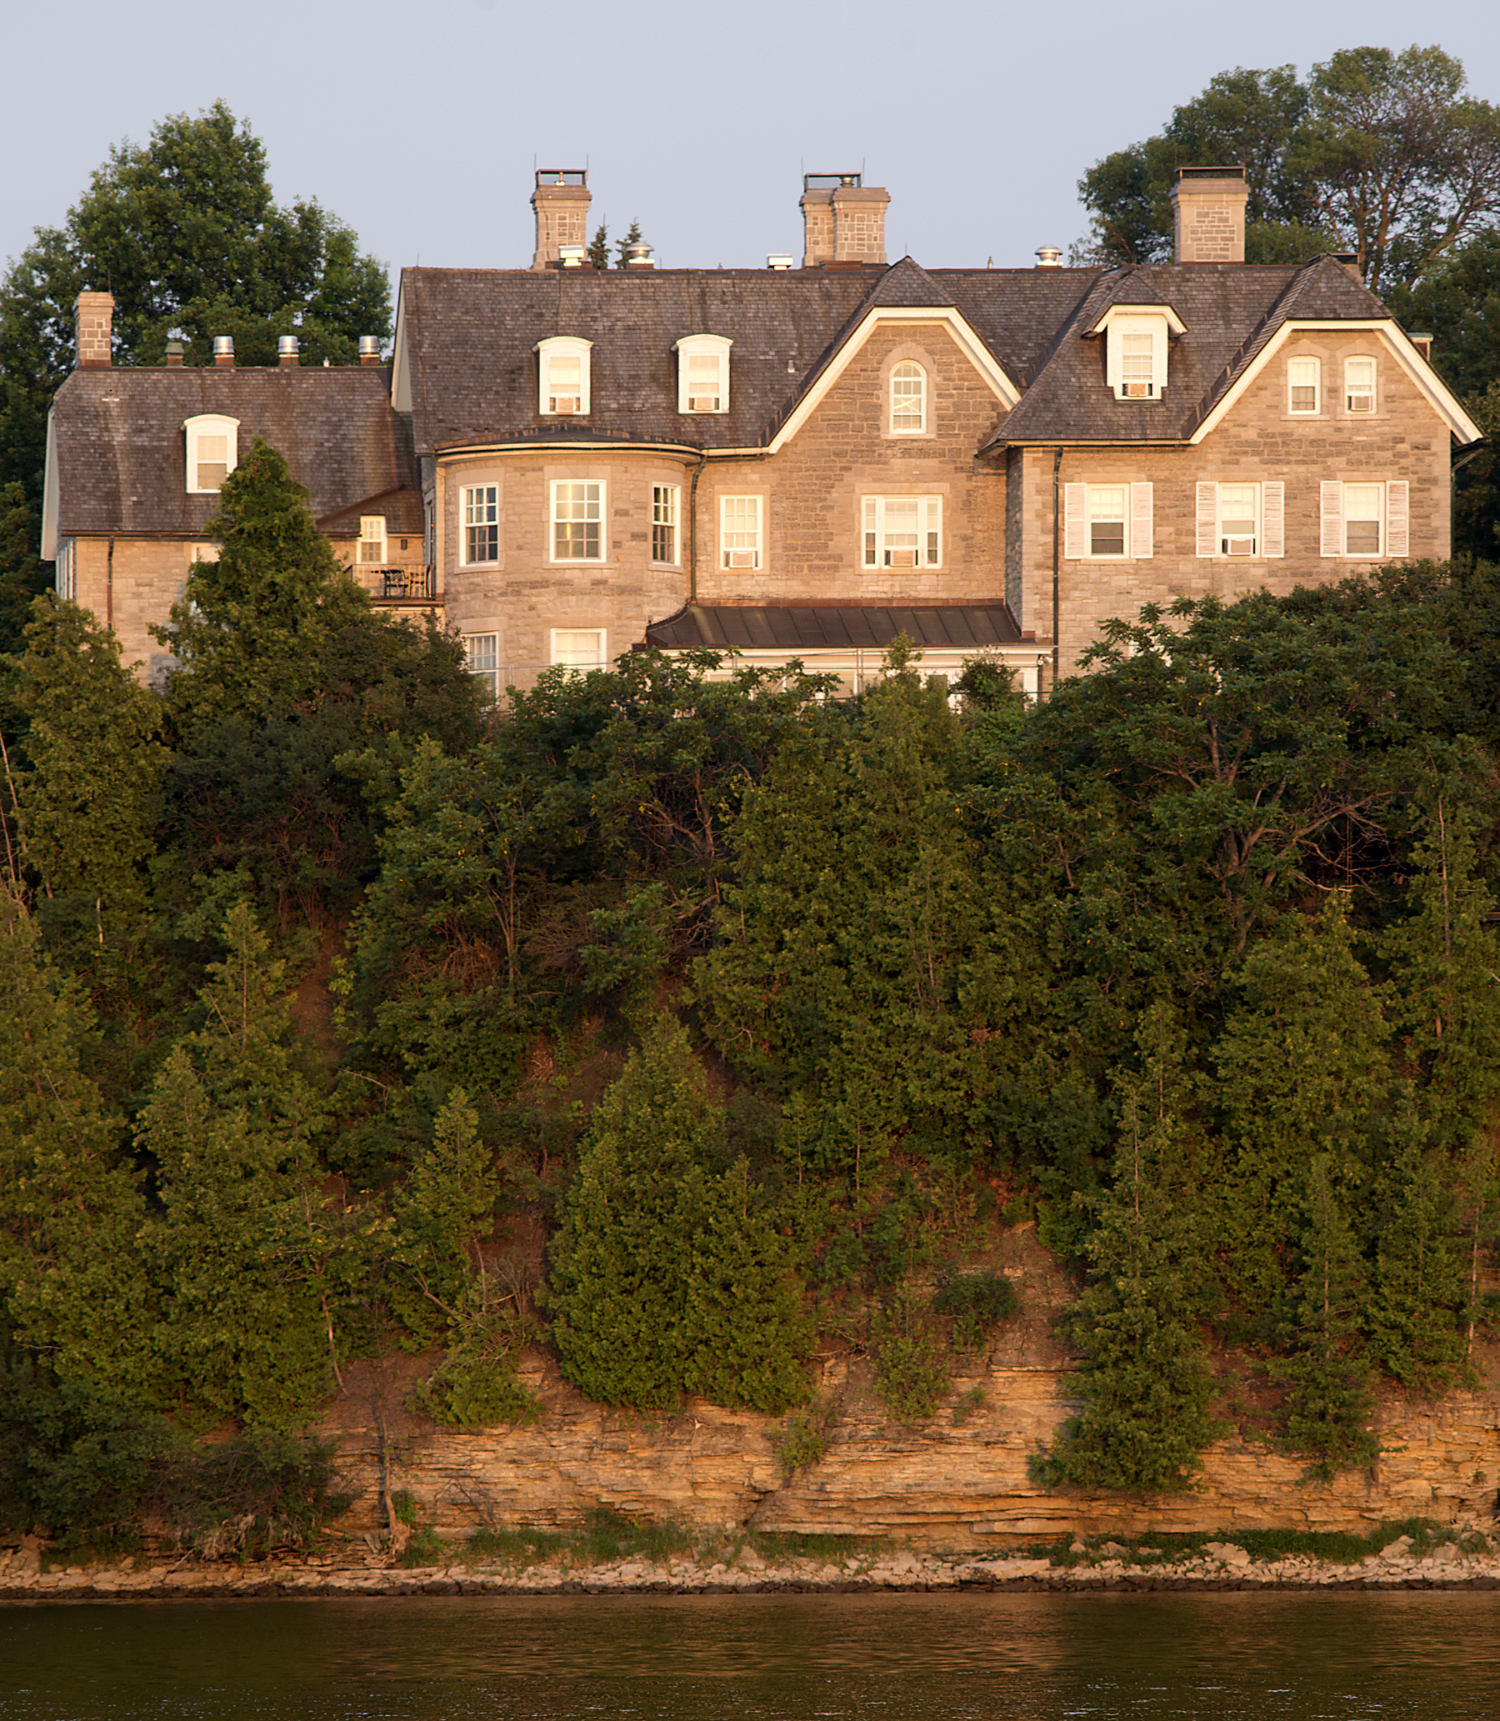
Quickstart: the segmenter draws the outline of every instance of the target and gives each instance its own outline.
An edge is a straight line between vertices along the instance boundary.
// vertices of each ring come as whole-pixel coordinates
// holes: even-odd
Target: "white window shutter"
[[[1164,318],[1159,327],[1153,330],[1152,355],[1154,397],[1159,400],[1163,395],[1168,383],[1168,365],[1169,343],[1167,327]]]
[[[1343,554],[1343,484],[1338,481],[1322,481],[1320,485],[1320,512],[1321,516],[1320,553],[1322,557],[1337,557]]]
[[[1409,553],[1409,481],[1393,481],[1387,484],[1386,505],[1386,553],[1392,557],[1406,557]]]
[[[1214,557],[1218,549],[1217,516],[1218,511],[1217,496],[1218,487],[1216,481],[1198,481],[1196,485],[1196,553],[1199,558]]]
[[[1262,486],[1262,555],[1269,558],[1281,558],[1285,552],[1284,481],[1267,481]]]
[[[923,499],[924,521],[924,540],[921,551],[920,565],[940,566],[942,561],[942,497],[928,496]]]
[[[1153,557],[1153,487],[1151,482],[1135,482],[1130,485],[1130,507],[1131,511],[1129,552],[1132,558],[1145,559]]]
[[[1064,486],[1065,502],[1064,554],[1067,559],[1081,559],[1085,556],[1086,530],[1087,485],[1082,483],[1069,483]]]

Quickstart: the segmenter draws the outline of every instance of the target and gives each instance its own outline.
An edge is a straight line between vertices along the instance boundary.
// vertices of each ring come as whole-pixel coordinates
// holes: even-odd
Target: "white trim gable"
[[[57,449],[55,435],[54,408],[49,407],[47,422],[44,487],[41,530],[40,559],[46,561],[56,560],[59,537],[60,502]]]
[[[1190,438],[1190,445],[1198,444],[1211,434],[1271,363],[1277,353],[1294,334],[1313,332],[1334,333],[1372,333],[1380,336],[1393,356],[1462,446],[1481,440],[1483,432],[1393,319],[1303,320],[1293,319],[1283,323]]]
[[[918,324],[943,326],[958,347],[1007,410],[1016,406],[1021,392],[968,321],[955,308],[900,307],[880,306],[872,308],[833,356],[821,374],[764,450],[773,455],[786,445],[803,427],[877,328]],[[716,450],[712,453],[732,453],[728,450]]]
[[[403,290],[398,296],[393,347],[391,383],[391,404],[394,411],[401,412],[412,412],[411,383],[411,371],[409,359]]]

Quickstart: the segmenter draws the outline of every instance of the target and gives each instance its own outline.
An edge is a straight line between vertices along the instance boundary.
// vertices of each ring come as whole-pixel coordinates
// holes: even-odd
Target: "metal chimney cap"
[[[1036,267],[1041,268],[1057,268],[1061,266],[1060,261],[1061,255],[1060,248],[1049,245],[1045,245],[1036,249],[1035,254],[1038,260]]]
[[[278,354],[283,355],[296,355],[299,350],[299,342],[298,337],[291,335],[283,335],[278,338]]]
[[[358,345],[358,351],[361,356],[368,354],[378,354],[380,344],[379,337],[372,335],[360,335]]]
[[[213,337],[213,350],[215,357],[222,355],[232,356],[234,352],[234,338],[230,335],[221,335]]]

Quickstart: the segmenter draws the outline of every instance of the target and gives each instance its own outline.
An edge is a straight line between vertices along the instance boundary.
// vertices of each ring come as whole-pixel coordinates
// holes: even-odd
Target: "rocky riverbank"
[[[347,1556],[234,1564],[134,1559],[115,1565],[43,1570],[44,1558],[32,1547],[0,1554],[0,1599],[11,1602],[288,1596],[551,1595],[913,1592],[971,1590],[1017,1590],[1500,1589],[1500,1542],[1461,1528],[1453,1539],[1419,1547],[1408,1535],[1361,1559],[1336,1561],[1303,1554],[1261,1559],[1233,1541],[1213,1541],[1189,1553],[1075,1545],[1046,1555],[964,1555],[898,1551],[853,1551],[837,1557],[766,1558],[748,1544],[719,1557],[626,1558],[592,1566],[562,1559],[521,1566],[479,1559],[422,1567],[345,1563]]]

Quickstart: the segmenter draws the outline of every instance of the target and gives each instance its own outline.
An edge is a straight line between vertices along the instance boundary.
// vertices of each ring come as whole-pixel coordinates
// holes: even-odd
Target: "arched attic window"
[[[239,420],[222,415],[209,414],[195,416],[184,421],[185,445],[185,487],[188,494],[213,494],[220,490],[227,476],[237,466],[237,437]]]
[[[585,416],[591,411],[591,341],[576,337],[556,336],[537,342],[539,395],[537,412],[543,416]]]
[[[680,339],[674,344],[678,359],[678,413],[727,413],[729,409],[730,357],[731,339],[710,334],[700,334]]]

